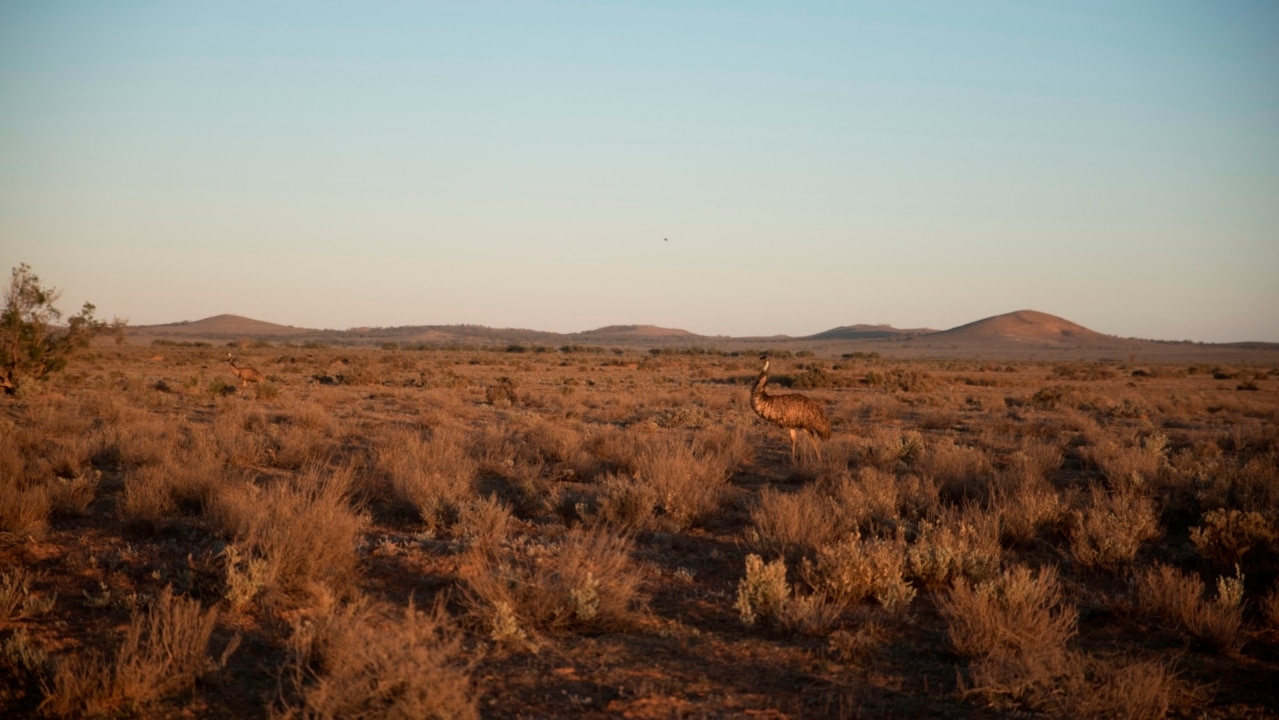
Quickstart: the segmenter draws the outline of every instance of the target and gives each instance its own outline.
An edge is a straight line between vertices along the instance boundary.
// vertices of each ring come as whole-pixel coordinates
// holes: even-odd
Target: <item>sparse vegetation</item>
[[[1073,557],[1081,566],[1114,572],[1134,561],[1142,543],[1158,535],[1157,519],[1153,502],[1135,487],[1125,487],[1110,492],[1094,484],[1089,489],[1085,505],[1073,513],[1070,548]]]
[[[281,718],[424,718],[434,720],[472,720],[480,717],[470,671],[480,656],[467,657],[461,636],[442,607],[426,613],[410,605],[400,614],[379,611],[361,600],[340,606],[328,606],[315,622],[297,623],[289,642],[290,650],[287,696],[272,715]]]
[[[949,594],[940,599],[940,609],[948,624],[950,641],[957,652],[969,661],[966,680],[961,683],[965,696],[983,699],[997,707],[1030,709],[1050,716],[1079,717],[1163,718],[1179,699],[1191,700],[1191,695],[1177,680],[1166,664],[1155,660],[1116,659],[1108,656],[1092,656],[1071,646],[1078,632],[1078,611],[1066,599],[1056,570],[1050,565],[1037,572],[1016,565],[990,581],[975,586],[959,579]]]
[[[166,696],[189,690],[195,681],[216,667],[208,652],[209,641],[217,619],[216,610],[204,610],[196,600],[174,596],[166,586],[149,610],[135,612],[117,649],[109,657],[92,650],[62,660],[53,679],[53,686],[44,707],[52,714],[61,717],[97,716],[127,712],[134,713]]]
[[[1279,713],[1271,692],[1247,678],[1275,672],[1279,625],[1279,399],[1272,368],[1233,362],[1179,363],[905,360],[853,353],[841,359],[808,349],[770,354],[794,359],[789,385],[819,388],[834,431],[820,457],[791,463],[788,437],[752,414],[747,399],[758,353],[702,348],[622,353],[589,346],[393,347],[259,346],[251,354],[269,379],[244,393],[227,370],[225,339],[129,347],[98,341],[68,372],[46,373],[38,403],[20,394],[0,409],[0,712],[7,717],[580,717],[947,715],[1083,717],[1265,717]]]
[[[1136,594],[1139,608],[1163,624],[1188,632],[1196,639],[1215,651],[1230,655],[1237,654],[1246,639],[1243,623],[1244,579],[1237,569],[1235,576],[1222,576],[1217,579],[1217,593],[1212,599],[1206,599],[1204,585],[1197,576],[1185,573],[1171,566],[1161,563],[1138,574]]]
[[[68,318],[64,327],[61,323],[62,313],[54,306],[61,294],[56,288],[40,286],[40,279],[24,262],[13,269],[0,316],[0,387],[6,394],[14,394],[25,380],[42,380],[52,373],[63,370],[74,352],[87,346],[94,336],[110,329],[121,329],[123,324],[120,320],[110,324],[95,319],[96,308],[86,301],[80,312]]]

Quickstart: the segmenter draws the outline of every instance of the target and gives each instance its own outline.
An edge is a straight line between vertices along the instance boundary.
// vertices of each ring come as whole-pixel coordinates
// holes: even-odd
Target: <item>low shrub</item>
[[[741,456],[742,444],[731,435],[717,441],[705,436],[697,436],[687,439],[674,435],[658,435],[642,445],[635,460],[635,481],[646,483],[652,488],[655,499],[653,526],[677,531],[702,524],[720,510],[726,485]]]
[[[1228,568],[1240,563],[1246,553],[1256,547],[1265,546],[1274,540],[1275,534],[1266,518],[1258,512],[1219,508],[1205,512],[1202,519],[1203,525],[1190,528],[1190,538],[1203,557],[1218,568]]]
[[[1206,646],[1224,655],[1236,656],[1247,639],[1243,624],[1243,578],[1240,573],[1232,577],[1224,576],[1218,578],[1216,595],[1211,601],[1204,598],[1204,584],[1197,576],[1185,574],[1171,566],[1161,563],[1137,575],[1135,588],[1137,603],[1140,610],[1161,620],[1166,625],[1186,631]]]
[[[42,484],[30,485],[20,482],[18,478],[13,476],[0,476],[0,533],[10,533],[19,537],[42,537],[48,529],[48,524],[53,508],[53,503],[47,488]]]
[[[911,368],[895,368],[884,371],[874,370],[867,372],[863,381],[867,385],[879,388],[887,392],[908,392],[912,393],[925,392],[932,389],[936,384],[933,378],[929,373]]]
[[[654,512],[658,505],[658,491],[653,485],[628,475],[609,474],[601,481],[597,498],[599,518],[609,524],[625,530],[647,528],[654,525]]]
[[[1072,513],[1070,536],[1071,557],[1082,566],[1109,572],[1114,572],[1133,562],[1142,543],[1160,535],[1153,502],[1136,488],[1125,487],[1109,492],[1095,485],[1090,488],[1089,496],[1085,507]]]
[[[352,591],[358,574],[357,547],[366,519],[349,505],[353,469],[347,467],[334,470],[312,468],[296,479],[278,482],[265,488],[244,484],[223,489],[212,501],[206,515],[211,526],[232,541],[239,555],[227,554],[226,579],[231,596],[242,597],[246,587],[268,595],[266,599],[295,605],[322,586],[342,596]]]
[[[796,492],[786,493],[767,488],[761,492],[758,503],[751,511],[752,528],[747,534],[747,539],[755,549],[766,554],[796,556],[809,553],[832,541],[841,529],[834,501],[822,493],[812,484]]]
[[[745,563],[745,575],[738,583],[735,607],[743,623],[748,626],[752,626],[761,621],[781,622],[787,612],[787,606],[791,597],[791,588],[787,580],[787,570],[785,560],[780,558],[768,563],[756,554],[748,554]]]
[[[166,696],[186,691],[201,677],[217,666],[208,654],[209,641],[217,619],[217,610],[201,608],[198,601],[173,595],[166,587],[146,612],[135,611],[121,643],[111,657],[90,649],[63,660],[53,679],[52,688],[44,705],[45,711],[60,717],[137,713],[146,705]]]
[[[628,626],[633,607],[637,602],[641,576],[630,557],[631,542],[601,526],[571,529],[561,540],[548,544],[520,544],[503,547],[498,553],[476,548],[470,555],[469,570],[464,577],[464,602],[476,625],[493,639],[499,641],[531,642],[536,632],[601,631]]]
[[[840,543],[819,548],[813,561],[805,560],[802,566],[802,574],[809,585],[841,606],[859,603],[868,597],[873,598],[887,611],[894,614],[903,610],[914,600],[917,591],[905,580],[906,552],[905,540],[900,535],[893,539],[862,538],[855,535]]]
[[[998,515],[971,507],[961,512],[949,513],[938,520],[921,523],[918,536],[906,549],[906,567],[909,576],[924,587],[942,587],[960,579],[970,582],[980,582],[991,578],[999,569],[1003,551],[1000,544]]]
[[[280,720],[296,718],[349,718],[357,720],[379,718],[429,718],[433,720],[471,720],[479,718],[477,691],[471,674],[478,657],[466,657],[460,634],[440,607],[425,613],[410,605],[400,614],[377,614],[359,602],[332,609],[316,621],[297,625],[289,644],[293,654],[286,675],[291,698],[284,701],[271,715]]]
[[[452,427],[437,427],[425,435],[415,430],[399,430],[391,432],[375,446],[374,462],[396,502],[413,510],[430,530],[448,528],[457,520],[461,505],[474,496],[479,463],[468,454],[464,432]]]
[[[947,623],[950,641],[956,652],[970,660],[969,679],[976,692],[989,696],[1007,696],[1021,703],[1038,708],[1053,707],[1058,689],[1078,673],[1078,658],[1067,649],[1067,642],[1076,634],[1077,612],[1063,597],[1055,568],[1048,566],[1035,573],[1023,566],[1016,566],[985,583],[973,584],[961,579],[956,581],[950,592],[939,600],[939,608]]]

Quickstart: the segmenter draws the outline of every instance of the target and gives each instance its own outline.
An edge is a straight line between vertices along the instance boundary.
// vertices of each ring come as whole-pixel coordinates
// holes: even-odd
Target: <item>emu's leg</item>
[[[806,435],[811,443],[817,459],[819,463],[822,462],[822,456],[821,447],[817,435],[811,431],[806,431]]]
[[[797,433],[795,428],[791,428],[789,429],[791,440],[791,459],[793,465],[796,460],[796,453]]]

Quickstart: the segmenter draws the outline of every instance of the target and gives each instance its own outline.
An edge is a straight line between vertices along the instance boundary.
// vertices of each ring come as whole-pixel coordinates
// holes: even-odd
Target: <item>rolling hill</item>
[[[302,335],[315,332],[309,329],[282,325],[231,314],[221,314],[195,321],[186,321],[160,325],[140,326],[129,330],[159,336],[220,337],[244,337],[289,336]]]
[[[1055,346],[1065,345],[1078,346],[1100,343],[1110,343],[1121,339],[1100,333],[1054,315],[1031,310],[1021,310],[1010,313],[989,317],[940,332],[930,333],[925,337],[931,339],[965,343],[977,343],[992,342]]]
[[[612,325],[572,334],[569,336],[585,341],[630,340],[650,340],[654,341],[684,339],[694,339],[703,337],[687,330],[666,328],[650,325]]]
[[[908,335],[929,334],[937,331],[929,329],[899,329],[887,324],[870,325],[865,323],[853,325],[837,327],[807,337],[816,340],[857,339],[896,338]]]
[[[1130,339],[1103,334],[1060,317],[1035,310],[1021,310],[982,319],[942,331],[896,328],[890,325],[853,324],[807,336],[733,337],[700,335],[685,330],[648,325],[612,325],[574,333],[564,333],[473,325],[431,325],[317,330],[277,324],[226,313],[192,322],[129,327],[126,334],[131,344],[196,341],[223,344],[257,341],[294,344],[315,343],[343,346],[558,348],[573,345],[625,347],[636,349],[671,348],[711,348],[733,352],[778,350],[807,351],[828,355],[870,351],[888,357],[956,357],[1017,358],[1031,360],[1096,359],[1133,357],[1194,360],[1246,358],[1269,363],[1279,351],[1279,343],[1212,344]]]

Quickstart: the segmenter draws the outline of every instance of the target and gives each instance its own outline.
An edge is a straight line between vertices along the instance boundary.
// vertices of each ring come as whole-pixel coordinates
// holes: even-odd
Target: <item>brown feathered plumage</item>
[[[831,432],[830,424],[821,405],[817,402],[801,394],[789,394],[771,395],[766,392],[765,387],[768,381],[769,359],[763,355],[763,367],[751,393],[751,407],[760,417],[790,431],[792,462],[796,455],[797,430],[806,430],[820,458],[820,450],[814,436],[824,439],[829,439]]]
[[[247,386],[248,382],[261,383],[264,379],[264,375],[255,368],[248,366],[237,366],[234,358],[232,354],[228,353],[227,357],[233,373],[242,382],[242,386]]]

